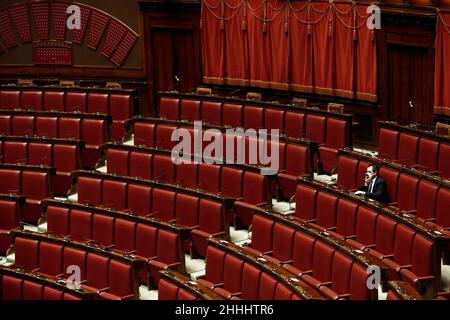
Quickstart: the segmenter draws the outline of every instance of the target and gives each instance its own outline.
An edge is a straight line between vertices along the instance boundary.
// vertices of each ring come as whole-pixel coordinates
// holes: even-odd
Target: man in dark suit
[[[358,188],[359,191],[355,194],[364,194],[365,197],[384,203],[389,203],[389,196],[387,192],[387,187],[385,181],[379,174],[380,167],[375,164],[371,164],[367,169],[365,176],[365,184]]]

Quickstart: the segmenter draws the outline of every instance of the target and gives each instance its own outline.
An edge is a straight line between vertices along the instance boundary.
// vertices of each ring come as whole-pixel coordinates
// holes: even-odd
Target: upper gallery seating
[[[74,87],[70,88],[64,87],[55,88],[43,87],[34,87],[30,89],[18,86],[19,87],[3,87],[0,91],[0,109],[9,110],[19,109],[28,110],[36,110],[68,112],[98,113],[112,116],[111,135],[111,139],[120,141],[124,134],[124,121],[133,116],[133,95],[135,94],[133,90],[119,89],[109,89]]]
[[[247,248],[268,260],[281,265],[288,270],[310,285],[318,289],[329,299],[343,299],[358,300],[377,299],[378,295],[377,289],[369,289],[366,283],[369,276],[367,270],[369,266],[379,266],[383,283],[386,279],[386,266],[364,252],[338,238],[311,225],[305,224],[288,216],[268,211],[260,210],[254,215],[251,246]]]
[[[7,136],[0,136],[0,163],[11,164],[17,164],[40,165],[49,167],[53,167],[57,170],[54,180],[54,190],[57,195],[66,195],[71,186],[70,176],[71,172],[82,168],[82,164],[81,155],[84,149],[84,145],[83,141],[52,138],[24,137]]]
[[[326,298],[320,291],[297,277],[279,265],[263,258],[232,243],[222,240],[212,239],[208,241],[208,246],[206,260],[206,275],[197,279],[197,283],[206,286],[222,297],[229,300],[322,300]]]
[[[380,174],[386,182],[388,192],[390,199],[390,205],[413,214],[421,220],[432,222],[445,228],[450,228],[450,215],[447,210],[450,204],[450,184],[444,180],[397,164],[375,158],[362,154],[341,149],[339,159],[339,172],[337,181],[337,185],[342,188],[349,190],[353,190],[358,186],[363,184],[364,174],[367,167],[370,163],[375,163],[380,165]]]
[[[216,293],[210,288],[192,280],[188,277],[172,270],[160,270],[160,279],[158,289],[158,300],[223,300],[225,299]]]
[[[229,238],[229,229],[225,214],[232,209],[233,201],[220,195],[213,194],[191,189],[187,189],[177,186],[158,183],[153,181],[88,172],[77,171],[73,173],[74,182],[78,185],[72,189],[74,193],[77,188],[79,203],[121,210],[129,211],[138,216],[148,216],[171,223],[176,223],[191,229],[192,244],[196,254],[204,256],[206,245],[206,239],[210,237],[218,237]]]
[[[10,194],[0,194],[0,255],[4,255],[10,246],[11,244],[11,230],[19,227],[19,223],[21,219],[21,215],[22,207],[25,203],[25,199],[23,196],[19,196]]]
[[[223,97],[208,97],[190,94],[186,95],[180,94],[162,93],[159,105],[159,117],[170,120],[176,120],[193,122],[198,120],[208,125],[226,127],[241,127],[247,129],[277,129],[281,135],[293,138],[301,139],[305,138],[310,141],[320,144],[319,151],[320,169],[330,174],[337,165],[337,150],[344,147],[352,147],[352,137],[351,133],[352,121],[352,116],[347,114],[339,114],[327,111],[276,103],[255,102]]]
[[[139,274],[140,280],[152,287],[157,286],[159,277],[158,270],[162,268],[170,268],[186,274],[183,243],[190,241],[189,233],[192,229],[173,223],[169,224],[157,219],[136,215],[130,212],[120,211],[98,207],[94,207],[70,202],[51,200],[46,200],[43,204],[43,215],[39,222],[40,229],[44,229],[43,225],[47,224],[46,231],[78,241],[97,243],[120,252],[132,254],[146,261],[146,266]]]
[[[41,208],[40,204],[42,200],[49,197],[53,197],[54,193],[53,187],[53,183],[55,175],[55,169],[49,167],[28,165],[10,164],[0,164],[0,194],[14,194],[26,196],[26,202],[23,207],[21,216],[21,220],[27,222],[36,223],[41,214]]]
[[[433,174],[437,174],[444,179],[450,179],[450,137],[409,126],[403,126],[393,122],[388,122],[380,121],[379,143],[378,150],[378,158],[386,159],[397,161],[402,164],[415,167],[419,169]]]
[[[85,148],[83,152],[83,165],[93,168],[99,157],[99,153],[98,148],[110,139],[109,128],[111,117],[107,115],[48,111],[0,110],[0,134],[19,136],[34,136],[65,139],[83,140],[85,143]]]
[[[72,240],[54,235],[16,230],[12,233],[15,238],[14,246],[10,250],[8,255],[15,253],[14,267],[20,267],[24,270],[38,272],[48,276],[67,279],[71,274],[69,266],[79,266],[81,273],[81,287],[90,289],[99,292],[99,299],[139,299],[139,288],[138,273],[144,266],[145,260],[135,256],[114,251],[104,246]]]
[[[392,270],[389,274],[389,278],[393,280],[402,279],[411,283],[422,293],[432,296],[440,289],[441,259],[444,253],[448,251],[449,245],[449,233],[439,226],[433,226],[393,208],[382,206],[376,202],[354,195],[343,190],[310,180],[301,179],[297,188],[295,217],[336,236],[361,249],[366,251],[381,261]]]
[[[11,268],[0,264],[0,300],[31,300],[35,301],[42,300],[90,300],[97,299],[97,292],[91,289],[87,288],[80,289],[73,286],[69,286],[65,281],[39,273],[31,272],[18,268]]]

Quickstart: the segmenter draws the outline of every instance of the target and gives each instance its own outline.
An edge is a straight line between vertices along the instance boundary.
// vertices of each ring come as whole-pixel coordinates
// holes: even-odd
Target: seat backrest
[[[393,253],[394,244],[396,227],[397,223],[393,220],[383,215],[379,215],[377,220],[375,238],[375,247],[377,251],[385,255],[388,255]]]
[[[0,185],[0,193],[7,194],[11,193],[20,194],[21,190],[20,175],[20,171],[18,170],[4,169],[0,169],[0,181],[3,181]]]
[[[137,215],[142,216],[147,215],[151,213],[152,189],[151,187],[135,184],[128,184],[127,195],[127,209]]]
[[[133,114],[132,105],[132,99],[131,95],[125,94],[111,94],[109,98],[109,113],[113,118],[114,120],[118,120],[123,121],[130,118]]]
[[[420,138],[419,146],[418,159],[417,163],[421,166],[421,170],[422,169],[429,172],[438,170],[437,169],[439,144],[439,142],[423,138]]]
[[[189,188],[193,188],[193,189],[198,187],[198,169],[199,165],[195,163],[191,162],[192,163],[181,163],[177,165],[176,166],[176,176],[175,183],[184,187]]]
[[[241,287],[242,271],[244,263],[242,260],[231,254],[227,254],[225,257],[223,277],[224,289],[232,293],[241,292]]]
[[[47,206],[47,230],[56,234],[63,235],[70,235],[70,210],[67,208],[55,206]]]
[[[59,138],[63,138],[68,139],[72,138],[76,139],[80,139],[81,137],[81,118],[61,117],[59,119]]]
[[[165,118],[169,120],[179,120],[180,110],[180,99],[176,98],[161,97],[160,99],[159,110],[159,117]]]
[[[102,180],[100,179],[80,176],[78,179],[78,203],[86,203],[94,205],[102,205]]]
[[[218,126],[222,125],[222,103],[220,102],[204,101],[203,100],[201,110],[202,108],[202,115],[201,117],[203,122],[213,125],[218,125]]]
[[[260,279],[262,271],[248,263],[244,263],[242,274],[242,281],[241,288],[242,294],[241,296],[243,300],[254,300],[258,299],[259,295],[259,291]]]
[[[111,246],[114,242],[114,224],[115,218],[110,216],[106,216],[101,214],[93,214],[92,223],[92,239],[98,242],[105,246]]]
[[[198,223],[202,231],[212,234],[220,232],[225,230],[224,221],[224,209],[222,204],[217,202],[205,199],[201,199],[199,205]]]
[[[153,180],[162,181],[168,183],[175,183],[175,169],[176,167],[171,158],[167,156],[163,155],[153,155]]]
[[[34,143],[33,144],[32,142],[28,144],[28,164],[33,165],[42,165],[49,166],[49,167],[53,166],[53,151],[52,144]]]
[[[161,229],[158,231],[157,250],[157,261],[169,264],[179,262],[180,258],[179,254],[179,238],[177,234]]]
[[[136,222],[131,221],[123,219],[118,218],[115,220],[114,235],[114,239],[115,249],[125,251],[133,251],[135,248],[136,223]]]
[[[435,184],[424,179],[421,179],[418,186],[417,202],[416,209],[417,210],[416,215],[423,219],[431,219],[435,217],[436,206],[436,202],[438,193],[438,185]]]
[[[271,134],[270,130],[279,130],[278,134],[284,134],[284,125],[285,111],[281,110],[266,108],[265,107],[264,114],[264,127],[267,129],[269,134]]]
[[[152,195],[152,214],[159,219],[167,221],[171,220],[175,218],[175,192],[167,190],[154,188]]]
[[[404,225],[398,224],[396,230],[394,246],[394,261],[398,263],[400,266],[409,265],[411,264],[412,251],[413,241],[414,243],[415,232]]]
[[[200,105],[200,101],[196,100],[182,99],[181,102],[180,120],[185,120],[191,122],[202,119],[201,118]]]
[[[71,145],[55,144],[53,147],[53,164],[56,169],[61,172],[69,173],[76,170],[80,167],[80,151],[77,146]]]
[[[305,129],[306,131],[305,122],[305,114],[301,113],[294,112],[290,112],[288,111],[285,115],[285,132],[288,137],[291,137],[300,139],[305,137]]]
[[[3,230],[10,230],[17,227],[19,222],[19,218],[17,210],[17,203],[13,201],[0,200],[0,229]]]
[[[82,124],[82,136],[86,143],[86,145],[99,146],[103,144],[106,141],[104,121],[96,119],[83,119]]]
[[[300,219],[307,220],[314,219],[316,216],[316,206],[317,190],[316,190],[304,185],[298,185],[296,191],[296,209],[295,216]]]
[[[1,90],[3,91],[0,91],[0,109],[9,110],[17,109],[21,107],[20,98],[20,91],[16,90],[12,91]]]
[[[370,299],[371,295],[370,291],[367,285],[367,281],[368,275],[367,270],[357,263],[353,263],[352,267],[350,283],[350,300],[366,300]]]
[[[89,212],[78,210],[71,210],[70,217],[70,234],[72,239],[80,241],[85,241],[92,238],[92,214]]]
[[[318,143],[325,143],[326,135],[326,119],[324,116],[320,116],[308,114],[306,117],[306,138],[311,141]]]
[[[183,225],[184,226],[193,227],[198,225],[199,202],[199,198],[195,196],[179,193],[177,193],[176,198],[176,202],[175,215],[177,224]]]
[[[14,245],[15,253],[15,266],[19,266],[28,271],[34,270],[34,269],[38,268],[39,262],[39,241],[35,240],[18,237],[16,237]]]
[[[398,153],[399,133],[396,131],[384,128],[380,128],[379,132],[378,151],[378,157],[383,159],[396,160]]]
[[[377,213],[365,207],[359,206],[357,213],[356,228],[356,240],[364,245],[373,245],[375,242],[375,233],[377,217]]]
[[[450,179],[450,161],[447,159],[450,159],[450,145],[445,143],[440,143],[439,153],[438,170],[440,176],[445,179]]]
[[[66,111],[69,112],[79,111],[80,112],[86,112],[87,98],[86,100],[87,94],[83,92],[67,92],[66,95]]]
[[[46,137],[57,138],[58,136],[58,118],[56,117],[51,117],[37,116],[35,119],[35,126],[36,134],[37,136]]]
[[[99,255],[94,253],[87,253],[87,266],[86,275],[87,285],[94,288],[101,289],[108,287],[109,263],[110,259],[104,256]]]
[[[149,147],[154,147],[155,145],[155,138],[156,140],[155,131],[155,124],[150,123],[146,123],[136,122],[134,125],[134,145],[139,146],[139,145],[143,145]]]
[[[399,177],[399,172],[388,168],[382,167],[380,169],[380,176],[385,180],[386,184],[387,192],[389,196],[390,201],[393,202],[397,201],[397,189]]]
[[[13,141],[5,141],[3,144],[3,162],[6,163],[26,163],[28,162],[27,151],[27,143],[25,142]]]
[[[352,260],[345,256],[339,252],[335,252],[333,258],[332,264],[332,268],[331,283],[332,281],[331,289],[335,292],[339,294],[348,294],[350,287],[350,283],[352,264],[353,264]]]
[[[62,300],[63,294],[64,293],[60,290],[46,286],[45,285],[43,292],[43,300],[49,300],[53,301],[58,300]]]
[[[130,165],[129,162],[130,152],[127,150],[116,149],[112,148],[107,148],[107,174],[115,174],[123,176],[129,176],[129,169]]]
[[[433,242],[426,238],[420,234],[416,234],[413,245],[412,252],[412,257],[411,261],[412,267],[412,272],[418,276],[422,277],[434,275],[434,265],[435,261],[434,252],[434,247]],[[440,260],[439,263],[438,267],[440,267]]]
[[[316,240],[314,248],[313,265],[313,274],[312,272],[313,277],[322,282],[327,282],[331,280],[332,260],[333,262],[334,249],[323,243]]]
[[[289,227],[279,223],[275,223],[273,231],[273,239],[272,252],[272,256],[280,261],[284,262],[285,261],[292,260],[293,249],[293,245],[295,230]]]
[[[135,244],[136,255],[146,258],[151,258],[156,257],[156,249],[158,234],[158,229],[151,226],[138,223],[136,227],[136,246]]]
[[[132,269],[130,265],[116,260],[110,260],[109,271],[109,288],[108,292],[119,297],[123,297],[129,295],[134,294],[133,285],[133,276]]]
[[[50,178],[48,173],[44,172],[22,171],[22,194],[32,199],[37,200],[42,200],[47,197],[51,196],[50,187]]]
[[[258,300],[274,300],[275,292],[276,287],[278,282],[271,276],[267,273],[266,272],[262,272],[260,279],[259,295]]]
[[[223,106],[223,125],[226,126],[230,126],[235,128],[239,127],[243,127],[243,106],[234,104],[224,103]]]
[[[12,125],[11,120],[11,116],[9,115],[0,115],[0,134],[5,135],[11,135],[11,127]]]
[[[47,275],[54,276],[62,274],[63,248],[61,245],[51,243],[43,241],[41,241],[39,247],[39,271]]]
[[[301,232],[297,231],[294,236],[293,264],[292,265],[301,271],[305,272],[308,271],[312,271],[313,267],[313,261],[315,242],[316,242],[314,238]]]
[[[24,90],[25,91],[22,91],[21,99],[22,97],[21,103],[22,109],[38,110],[42,110],[42,91],[34,91]]]
[[[199,164],[198,187],[202,190],[212,193],[217,193],[220,191],[221,175],[221,166],[212,164],[207,164],[203,163]]]
[[[263,176],[256,173],[246,171],[244,175],[243,200],[245,202],[251,204],[256,205],[269,202],[268,185],[267,176]]]
[[[93,93],[89,93],[88,96],[88,102],[87,109],[89,113],[100,113],[107,114],[109,113],[108,104],[108,94]]]
[[[294,176],[301,176],[309,173],[309,160],[308,147],[306,146],[287,143],[286,147],[285,166],[286,174]]]
[[[399,177],[398,190],[398,194],[397,198],[398,204],[397,206],[401,209],[409,211],[410,210],[415,210],[416,208],[417,195],[419,180],[417,177],[407,174],[401,173]]]
[[[398,149],[398,155],[397,157],[399,162],[406,165],[412,165],[417,163],[419,137],[414,135],[404,133],[400,133]]]
[[[156,130],[156,135],[155,146],[162,149],[171,151],[170,150],[178,143],[175,141],[171,141],[172,133],[175,129],[176,131],[176,127],[172,125],[157,125]]]
[[[449,188],[441,187],[438,192],[436,204],[436,209],[435,213],[436,223],[441,226],[445,228],[449,228],[450,226],[450,216],[448,212],[450,205],[450,192]]]
[[[23,281],[22,292],[22,299],[25,300],[32,300],[37,301],[42,300],[42,298],[44,286],[38,283],[30,281],[25,280]]]
[[[141,152],[137,152],[131,151],[129,155],[129,175],[132,177],[138,177],[151,180],[153,171],[153,165],[152,161],[153,155],[149,153]]]
[[[221,191],[223,195],[229,197],[234,198],[238,198],[242,196],[243,179],[244,171],[238,169],[227,167],[222,167],[221,186]]]
[[[341,235],[346,236],[350,236],[355,235],[356,218],[358,206],[356,203],[343,199],[339,199],[338,204],[337,210],[336,225],[336,232]]]
[[[12,120],[12,131],[13,135],[20,136],[30,136],[34,135],[35,129],[35,117],[31,115],[13,115]]]
[[[252,231],[252,240],[251,247],[261,252],[267,252],[272,250],[273,240],[273,235],[274,221],[256,214],[253,216]]]
[[[65,94],[64,92],[56,91],[45,91],[43,96],[44,100],[43,108],[44,110],[48,110],[65,111]]]
[[[243,115],[243,125],[245,129],[251,129],[258,130],[265,127],[264,126],[263,120],[264,122],[263,115],[264,110],[262,107],[250,106],[244,106]]]
[[[165,279],[160,279],[159,283],[158,284],[158,300],[162,300],[163,301],[167,300],[172,301],[177,300],[178,294],[179,289],[178,286],[169,281]]]
[[[213,246],[207,246],[206,261],[205,280],[206,280],[214,284],[223,283],[223,276],[225,261],[225,253],[219,249]]]
[[[3,275],[1,278],[0,287],[2,290],[1,294],[2,300],[22,300],[22,288],[23,280],[7,275]]]
[[[339,170],[337,180],[337,185],[348,190],[352,190],[357,188],[358,168],[358,160],[344,155],[340,155],[338,160],[338,164]]]
[[[326,141],[326,145],[331,148],[338,149],[345,147],[348,143],[347,139],[348,131],[348,123],[347,121],[331,118],[327,118]]]
[[[80,269],[80,281],[86,280],[86,264],[87,252],[82,250],[66,246],[63,250],[63,271],[65,278],[71,275],[73,271],[70,270],[69,266],[78,266]]]
[[[338,199],[337,197],[331,194],[323,192],[319,192],[317,198],[316,219],[316,223],[320,226],[327,228],[332,228],[336,226],[336,211],[337,207]]]

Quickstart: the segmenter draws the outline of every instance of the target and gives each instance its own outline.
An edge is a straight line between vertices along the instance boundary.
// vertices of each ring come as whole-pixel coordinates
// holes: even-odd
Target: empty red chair
[[[300,139],[305,137],[305,114],[301,113],[294,112],[290,112],[288,111],[285,115],[285,132],[288,137],[291,137]]]
[[[275,259],[275,262],[291,263],[292,261],[293,248],[294,242],[293,244],[294,238],[295,230],[283,224],[275,223],[273,231],[273,237],[272,252],[271,257]]]
[[[214,291],[225,298],[229,298],[231,294],[232,295],[239,295],[241,291],[241,283],[242,273],[244,262],[240,259],[228,253],[225,257],[225,262],[223,274],[223,286],[215,288]]]
[[[400,133],[399,140],[398,149],[398,153],[397,158],[400,163],[407,165],[412,165],[417,163],[419,137],[417,136],[404,133]]]
[[[257,300],[259,296],[259,283],[262,271],[252,265],[248,263],[244,263],[242,274],[242,285],[241,283],[242,294],[241,296],[243,300]]]
[[[135,248],[136,222],[135,222],[117,218],[115,221],[114,238],[115,249],[126,252],[134,252]]]
[[[176,301],[177,300],[197,300],[196,296],[190,292],[182,288],[179,288]]]
[[[37,301],[42,300],[42,298],[44,286],[38,283],[37,283],[30,281],[25,280],[23,281],[22,294],[22,299],[25,300]]]
[[[48,197],[53,196],[53,192],[51,192],[50,179],[48,173],[44,172],[22,171],[22,194],[27,197],[25,206],[22,212],[22,219],[28,222],[36,223],[41,215],[41,207],[40,205],[42,200]]]
[[[44,117],[39,116],[35,118],[36,134],[38,136],[57,138],[58,136],[58,118],[56,117]]]
[[[411,266],[412,248],[415,235],[415,232],[410,229],[404,225],[398,224],[396,230],[394,244],[393,256],[389,258],[385,258],[381,261],[389,267],[394,271],[398,272],[401,267]]]
[[[358,206],[357,204],[347,200],[343,199],[339,199],[338,204],[337,210],[336,225],[336,233],[345,237],[350,237],[355,235],[356,216],[357,212]]]
[[[324,172],[328,173],[332,173],[337,168],[338,162],[337,150],[342,148],[346,146],[348,137],[348,123],[343,120],[328,118],[327,121],[326,138],[325,145],[319,147],[320,158],[322,163]]]
[[[60,195],[66,195],[71,187],[71,173],[81,167],[80,160],[80,151],[76,145],[55,144],[53,147],[53,165],[57,170],[56,176],[54,178],[54,190],[55,194]]]
[[[59,119],[59,138],[71,139],[81,139],[82,135],[81,134],[81,119],[79,118],[61,117]]]
[[[160,279],[158,291],[158,300],[168,300],[170,301],[177,300],[178,294],[179,289],[178,286],[165,279]]]
[[[312,115],[308,114],[306,117],[306,138],[311,141],[318,143],[325,143],[326,135],[326,118],[323,116]]]
[[[272,134],[270,130],[277,130],[280,132],[277,134],[284,134],[284,125],[285,111],[281,110],[271,109],[265,109],[264,114],[264,128],[268,130],[268,134]]]
[[[300,275],[304,272],[311,272],[313,267],[313,255],[315,243],[315,239],[301,232],[296,232],[294,236],[294,243],[293,258],[292,265],[288,264],[285,264],[284,267],[296,275]]]
[[[380,169],[380,176],[384,179],[386,183],[387,191],[390,201],[393,202],[397,201],[397,188],[398,184],[399,172],[393,170],[388,168],[382,167]]]
[[[47,275],[55,277],[62,274],[63,247],[60,245],[47,242],[41,240],[39,247],[39,272]]]
[[[12,131],[13,135],[18,136],[30,136],[34,135],[35,127],[35,118],[34,116],[22,115],[24,116],[18,115],[14,115],[12,118]]]
[[[25,238],[16,237],[14,246],[15,252],[15,261],[14,265],[17,267],[20,267],[28,271],[34,270],[38,268],[39,262],[39,241]]]
[[[378,217],[377,213],[365,207],[359,206],[357,213],[355,235],[355,240],[350,239],[346,241],[360,248],[369,247],[375,244],[375,234],[377,217]]]
[[[269,254],[272,252],[273,240],[273,235],[274,221],[264,217],[258,215],[254,215],[252,225],[252,237],[251,248],[247,248],[254,252],[265,254]]]
[[[132,117],[133,112],[133,108],[132,99],[131,95],[119,94],[111,94],[109,98],[109,113],[112,117],[113,121],[110,128],[111,130],[111,138],[116,141],[121,141],[125,133],[125,128],[124,121]]]
[[[0,92],[0,109],[9,110],[17,109],[21,107],[20,98],[20,91],[9,91],[3,90],[1,91]]]
[[[49,167],[53,166],[52,151],[52,144],[30,143],[28,145],[28,164],[33,165],[42,165],[49,166]]]
[[[82,137],[85,142],[85,147],[83,157],[84,165],[88,167],[94,167],[98,160],[100,156],[99,150],[99,146],[103,144],[106,140],[106,135],[105,128],[103,120],[95,119],[83,119],[82,126]]]
[[[111,260],[109,267],[109,274],[108,279],[109,281],[108,290],[100,293],[99,296],[104,299],[113,300],[123,300],[135,298],[135,295],[133,285],[134,284],[133,277],[132,269],[130,265],[116,260]]]
[[[336,214],[337,204],[338,200],[336,196],[328,193],[323,192],[319,192],[317,198],[316,219],[315,224],[323,228],[328,229],[333,229],[336,225]]]
[[[394,248],[395,234],[397,223],[393,220],[389,218],[379,214],[376,225],[375,238],[375,250],[370,249],[369,253],[381,259],[383,256],[387,256],[392,254]]]
[[[342,188],[349,190],[353,190],[357,188],[357,177],[358,172],[357,170],[358,164],[358,160],[344,155],[340,155],[338,163],[339,171],[337,179],[337,185]]]
[[[27,151],[27,142],[5,141],[3,144],[3,162],[6,163],[24,163],[24,164],[28,162]]]
[[[285,166],[285,170],[280,172],[278,175],[278,181],[281,194],[284,199],[289,199],[295,194],[297,183],[296,181],[298,177],[303,176],[309,175],[310,170],[309,161],[309,151],[307,146],[301,145],[291,144],[287,144],[286,147]]]
[[[156,259],[156,249],[158,230],[157,228],[151,226],[138,223],[136,227],[136,234],[135,255],[146,260],[148,262],[149,259]],[[148,282],[148,271],[146,266],[139,274],[140,281],[147,284]]]
[[[23,280],[13,277],[14,276],[3,275],[0,279],[1,280],[0,284],[1,284],[0,288],[2,289],[2,300],[6,300],[4,301],[11,300],[22,300],[22,284]]]
[[[264,122],[263,124],[264,119],[263,116],[264,108],[260,107],[252,106],[244,106],[243,117],[243,125],[245,129],[251,129],[258,130],[264,128]]]
[[[449,162],[450,156],[450,145],[445,143],[441,143],[440,146],[439,150],[438,171],[440,176],[445,179],[450,179],[450,160]]]
[[[309,284],[316,287],[323,283],[330,282],[331,278],[332,261],[334,253],[334,249],[330,247],[326,244],[318,241],[317,240],[314,247],[313,260],[312,271],[311,275],[304,275],[300,278]]]
[[[378,157],[391,160],[396,160],[398,153],[399,133],[396,131],[384,128],[380,128],[379,134],[378,149]]]
[[[223,125],[237,128],[238,127],[243,127],[243,106],[234,104],[224,103],[223,106]]]
[[[87,253],[87,262],[86,273],[87,287],[96,291],[102,291],[107,289],[109,284],[108,282],[109,268],[109,263],[110,259],[104,256],[99,255],[94,253]]]
[[[70,234],[72,239],[80,241],[85,241],[92,238],[92,214],[89,212],[78,210],[71,210],[70,219]]]
[[[179,104],[180,100],[177,98],[175,98],[161,97],[159,107],[159,117],[164,118],[170,120],[179,120],[180,111],[180,107]]]
[[[130,154],[128,150],[125,150],[109,148],[107,150],[107,174],[115,174],[123,176],[129,176],[129,158]]]
[[[145,216],[151,213],[151,197],[152,189],[147,186],[135,184],[128,184],[127,199],[127,209],[139,216]]]
[[[85,203],[97,206],[102,204],[102,180],[97,178],[83,177],[82,176],[78,178],[78,203]]]
[[[397,202],[396,206],[401,209],[408,211],[415,210],[416,208],[417,195],[419,179],[417,177],[407,174],[401,173],[399,177],[398,188]]]
[[[176,194],[176,202],[175,211],[176,223],[185,226],[190,227],[194,227],[198,226],[198,218],[199,198],[195,196],[188,195],[180,193]]]
[[[130,165],[129,174],[132,177],[139,177],[145,179],[152,179],[152,159],[153,155],[149,153],[131,151],[129,157],[129,161]]]
[[[419,182],[418,188],[417,199],[416,212],[416,216],[424,220],[434,219],[435,215],[437,198],[439,186],[435,184],[424,179]]]
[[[69,112],[75,112],[77,111],[82,112],[86,112],[86,108],[87,100],[86,101],[87,94],[83,92],[67,92],[66,95],[66,111]]]
[[[44,110],[48,110],[65,111],[65,101],[64,92],[45,91],[43,96],[44,100],[43,107]]]
[[[179,142],[173,141],[172,140],[172,132],[177,129],[176,128],[175,126],[169,125],[158,125],[156,128],[156,137],[155,146],[162,149],[171,151],[170,150]]]
[[[9,115],[0,115],[0,134],[5,135],[11,135],[11,125],[12,127],[11,120],[11,116]]]
[[[21,101],[22,107],[22,109],[28,110],[42,110],[42,91],[32,91],[24,90],[26,91],[22,91]]]
[[[347,298],[349,294],[350,288],[351,269],[353,264],[352,260],[347,257],[339,252],[335,252],[332,263],[331,288],[335,292],[339,295],[339,298]]]
[[[56,234],[65,236],[70,234],[70,212],[68,208],[53,206],[48,206],[46,211],[47,217],[47,229],[48,231]]]
[[[222,125],[222,103],[220,102],[204,101],[202,103],[202,115],[201,117],[203,122],[204,122],[211,125],[215,125],[219,126]]]
[[[218,193],[220,189],[221,175],[221,168],[219,165],[205,164],[200,164],[199,166],[198,183],[198,187],[202,190],[212,193]]]
[[[152,198],[152,216],[165,221],[172,221],[175,217],[175,192],[167,190],[161,189],[153,189]]]
[[[449,189],[445,187],[441,187],[438,192],[436,203],[435,219],[437,224],[445,228],[449,228],[450,226],[450,216],[448,213],[448,209],[450,206],[450,191]]]
[[[158,271],[163,268],[174,268],[180,264],[180,252],[178,244],[179,240],[177,234],[164,230],[160,229],[158,232],[157,249],[156,247],[157,259],[149,260],[149,265],[151,274],[152,282],[149,287],[157,287],[159,280],[159,275]]]
[[[208,262],[206,265],[205,276],[197,280],[200,283],[212,289],[217,285],[223,283],[223,275],[225,263],[225,258],[226,254],[219,249],[212,246],[208,246],[207,250],[206,259]]]
[[[9,248],[11,243],[10,231],[18,227],[19,221],[17,202],[13,201],[0,200],[0,254],[4,255]]]
[[[315,219],[316,215],[316,206],[317,190],[301,184],[297,186],[296,195],[296,209],[295,216],[300,219],[308,221]]]
[[[86,262],[87,252],[82,250],[66,246],[63,250],[63,267],[64,277],[67,278],[74,272],[70,266],[75,266],[79,267],[80,273],[80,281],[86,280]]]
[[[282,283],[278,282],[274,293],[274,300],[291,300],[293,295],[293,292],[284,285]]]
[[[88,102],[87,109],[89,113],[100,113],[107,114],[109,113],[108,104],[108,94],[93,93],[89,93],[88,96]]]
[[[221,236],[225,234],[224,218],[224,209],[222,204],[209,200],[205,199],[201,199],[199,204],[198,221],[198,229],[193,229],[191,232],[191,236],[195,250],[196,254],[200,255],[201,257],[205,257],[206,253],[207,245],[207,239],[210,237],[216,237]]]
[[[268,182],[267,177],[255,173],[249,172],[245,172],[244,177],[243,197],[242,201],[236,201],[235,206],[238,216],[239,221],[238,222],[247,227],[251,224],[253,216],[253,210],[252,210],[255,206],[262,205],[269,203]]]
[[[150,123],[146,123],[136,122],[134,125],[134,145],[138,146],[142,145],[150,147],[154,147],[155,145],[155,138],[156,140],[155,131],[155,124]]]
[[[111,180],[103,180],[102,200],[102,204],[104,207],[111,208],[117,210],[125,210],[127,207],[126,200],[127,202],[127,183],[123,182]]]
[[[260,280],[259,293],[258,300],[274,300],[275,294],[275,290],[278,282],[271,276],[265,272],[264,271],[261,275]]]
[[[92,225],[92,231],[93,229],[92,236],[93,240],[98,242],[105,246],[111,246],[114,241],[114,225],[115,217],[107,216],[99,214],[93,214]]]
[[[437,170],[438,155],[439,146],[439,142],[423,138],[421,138],[419,144],[418,160],[417,162],[420,169],[428,172],[432,172]]]
[[[181,163],[177,165],[176,166],[176,176],[175,183],[182,186],[186,188],[191,188],[193,189],[198,187],[198,169],[199,165],[192,162],[193,163]]]
[[[349,300],[367,300],[371,298],[371,293],[367,285],[367,280],[368,274],[366,268],[363,267],[356,263],[353,263],[352,268],[350,282],[350,295]]]
[[[162,155],[155,155],[153,158],[153,180],[161,181],[163,182],[170,183],[174,183],[175,181],[175,166],[170,157]]]
[[[0,185],[0,193],[7,194],[11,193],[20,194],[21,190],[20,185],[20,171],[13,170],[9,169],[0,169],[0,181],[3,181]]]
[[[63,292],[60,290],[45,286],[43,292],[43,300],[62,300]]]
[[[182,99],[181,103],[180,120],[182,120],[192,122],[196,121],[201,119],[200,106],[200,101],[194,100]]]
[[[240,198],[242,195],[243,180],[244,172],[243,170],[227,167],[222,167],[221,184],[221,192],[224,196],[232,198]]]

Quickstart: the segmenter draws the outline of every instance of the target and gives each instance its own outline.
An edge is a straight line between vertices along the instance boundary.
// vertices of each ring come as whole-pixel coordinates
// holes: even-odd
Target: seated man
[[[380,167],[375,164],[371,164],[367,169],[365,177],[365,184],[358,188],[358,191],[354,194],[362,194],[368,198],[384,203],[389,203],[389,196],[387,192],[387,189],[385,181],[379,174]]]

